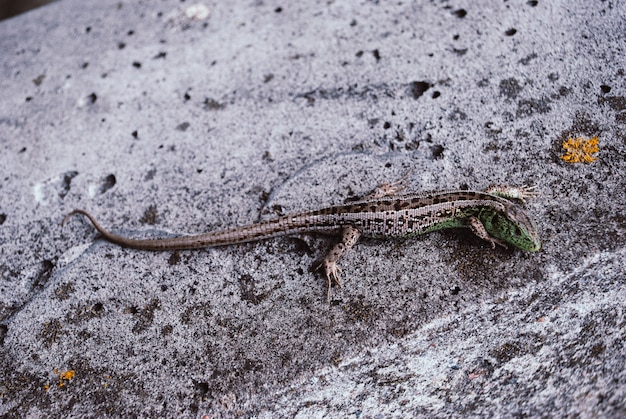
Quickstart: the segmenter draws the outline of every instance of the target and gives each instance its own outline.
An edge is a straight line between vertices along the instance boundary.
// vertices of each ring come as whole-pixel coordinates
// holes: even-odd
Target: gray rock
[[[0,414],[8,416],[352,417],[541,416],[617,417],[626,415],[625,351],[626,109],[623,54],[626,6],[623,2],[473,2],[463,8],[444,2],[201,3],[63,0],[0,23],[0,345]],[[135,237],[161,237],[240,225],[282,213],[344,202],[410,170],[407,189],[482,188],[494,183],[534,184],[542,195],[526,205],[538,224],[544,244],[538,254],[491,248],[465,231],[447,231],[400,242],[365,240],[342,260],[344,284],[327,304],[324,279],[312,268],[334,241],[328,237],[302,236],[206,250],[155,253],[122,249],[100,240],[90,225],[77,217],[61,227],[63,216],[77,207],[92,211],[110,230]],[[565,162],[563,144],[569,138],[581,138],[577,158],[587,157],[590,163]],[[600,151],[583,150],[582,144],[597,136]]]

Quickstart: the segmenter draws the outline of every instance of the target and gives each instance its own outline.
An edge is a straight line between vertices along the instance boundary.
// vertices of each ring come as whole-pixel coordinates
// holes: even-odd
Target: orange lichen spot
[[[65,386],[65,385],[75,377],[75,372],[74,370],[70,370],[63,372],[59,373],[57,369],[55,368],[53,372],[56,374],[59,374],[59,382],[58,386],[61,387]]]
[[[64,380],[69,380],[73,379],[75,375],[75,371],[73,370],[69,370],[65,372],[61,374],[60,373],[60,378]]]
[[[44,390],[47,391],[49,391],[50,386],[49,384],[45,384],[44,386]]]
[[[583,137],[573,138],[569,138],[563,142],[562,146],[566,153],[560,158],[569,163],[590,163],[598,159],[591,154],[599,152],[599,139],[597,135],[590,139],[584,139]]]

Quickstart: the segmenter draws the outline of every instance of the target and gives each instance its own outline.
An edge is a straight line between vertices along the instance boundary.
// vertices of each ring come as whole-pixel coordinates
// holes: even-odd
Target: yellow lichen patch
[[[584,139],[583,137],[573,138],[569,138],[563,142],[562,146],[566,153],[560,158],[569,163],[590,163],[598,159],[591,154],[599,152],[599,139],[597,135],[590,139]]]
[[[64,372],[59,372],[56,368],[52,371],[56,374],[59,374],[59,382],[58,386],[61,387],[65,386],[65,385],[75,377],[75,371],[73,370],[68,370]]]
[[[73,379],[75,375],[75,371],[73,370],[69,370],[61,374],[60,375],[60,379],[65,380],[69,380]]]

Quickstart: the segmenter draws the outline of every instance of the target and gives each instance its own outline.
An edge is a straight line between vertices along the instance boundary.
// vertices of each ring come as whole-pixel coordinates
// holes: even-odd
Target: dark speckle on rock
[[[509,78],[507,79],[501,80],[499,86],[499,90],[501,95],[506,97],[509,99],[515,99],[523,89],[520,85],[517,79],[513,78]]]
[[[154,205],[150,205],[144,212],[143,216],[141,217],[140,222],[143,224],[155,225],[157,223],[158,219],[158,214],[157,207]]]
[[[220,110],[225,108],[226,104],[218,101],[212,98],[205,98],[204,102],[203,103],[203,108],[206,110]],[[269,82],[273,77],[273,75],[268,75],[272,77],[269,77],[266,82]]]
[[[190,126],[191,124],[188,122],[183,122],[176,126],[176,129],[183,132],[187,130]]]
[[[157,171],[156,169],[152,169],[148,170],[144,178],[146,181],[154,179],[154,177]]]
[[[432,84],[429,83],[424,81],[414,81],[409,84],[409,88],[411,93],[411,96],[415,99],[417,99],[423,95],[428,89],[432,87]]]
[[[259,292],[256,288],[253,278],[248,275],[242,275],[239,279],[239,288],[241,299],[250,303],[257,305],[261,303],[269,295],[265,292]]]
[[[174,252],[173,252],[168,260],[168,264],[171,265],[175,265],[179,264],[181,260],[180,253],[176,251]]]
[[[79,173],[75,171],[68,171],[62,175],[61,184],[59,185],[58,192],[59,197],[63,198],[69,193],[71,185],[72,179],[76,177]]]
[[[535,53],[532,53],[519,60],[520,63],[524,65],[528,65],[531,61],[537,58],[539,56]]]
[[[463,18],[467,15],[467,11],[464,9],[458,9],[453,12],[453,14],[457,17],[459,18]]]
[[[116,178],[114,174],[110,174],[105,177],[100,186],[100,192],[101,194],[106,192],[115,186],[116,182]]]
[[[445,148],[441,145],[437,144],[430,147],[433,159],[441,159],[445,150]]]
[[[40,333],[40,337],[45,347],[49,348],[59,341],[66,332],[64,331],[62,323],[57,319],[56,319],[45,322],[43,325]]]
[[[518,107],[516,113],[516,117],[527,117],[537,113],[543,114],[548,113],[551,109],[550,104],[550,100],[543,98],[541,99],[526,99],[518,101]]]
[[[160,302],[158,298],[154,298],[146,305],[139,309],[133,310],[133,316],[135,319],[135,324],[132,329],[132,333],[139,334],[145,331],[152,325],[155,315],[156,310],[160,309]]]
[[[45,74],[44,74],[37,76],[34,80],[33,78],[33,82],[36,86],[40,86],[45,78]]]
[[[454,54],[455,54],[458,56],[463,56],[468,52],[468,48],[453,48],[452,50]]]

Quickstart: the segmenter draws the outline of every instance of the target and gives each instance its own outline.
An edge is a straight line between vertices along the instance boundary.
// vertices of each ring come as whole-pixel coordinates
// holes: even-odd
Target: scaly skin
[[[145,250],[179,250],[228,245],[302,233],[318,233],[341,235],[341,242],[335,245],[322,262],[329,287],[329,295],[332,280],[340,285],[337,262],[358,240],[360,236],[376,238],[406,238],[448,228],[470,228],[478,237],[489,242],[494,249],[497,244],[506,248],[508,244],[525,251],[535,252],[541,249],[541,243],[533,223],[521,206],[513,201],[537,196],[531,188],[494,186],[485,191],[443,191],[420,194],[393,195],[397,190],[398,182],[379,187],[372,196],[350,204],[335,206],[284,216],[254,224],[197,235],[155,239],[133,239],[113,234],[100,225],[92,215],[83,210],[76,210],[64,217],[63,224],[73,215],[80,214],[87,217],[105,240],[124,247]]]

